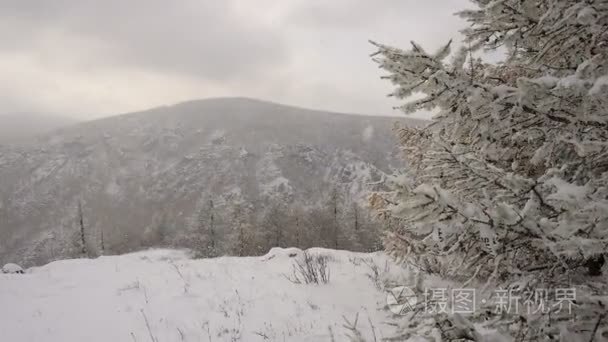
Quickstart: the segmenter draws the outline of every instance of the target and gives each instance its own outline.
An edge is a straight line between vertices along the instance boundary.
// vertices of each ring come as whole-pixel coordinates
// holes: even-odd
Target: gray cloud
[[[43,47],[51,37],[48,30],[65,33],[97,43],[103,56],[96,56],[105,63],[128,65],[154,68],[217,80],[252,76],[286,61],[287,55],[283,39],[278,32],[241,19],[235,11],[232,1],[208,1],[186,0],[177,1],[147,0],[103,0],[68,0],[34,1],[8,0],[0,2],[0,14],[6,18],[12,18],[13,33],[25,33],[27,39],[21,39],[20,46],[6,46],[2,48],[32,48],[32,43]],[[5,40],[15,40],[9,30],[5,30]],[[71,48],[77,51],[78,45]]]
[[[368,0],[336,0],[332,1],[314,0],[302,2],[293,8],[290,19],[294,21],[311,27],[342,28],[356,29],[373,27],[374,25],[383,20],[389,20],[396,22],[400,18],[409,20],[413,19],[407,17],[407,12],[423,12],[430,8],[435,8],[449,4],[449,0],[440,1],[436,0],[425,1],[399,0],[370,1]]]
[[[369,38],[396,45],[406,45],[412,39],[434,48],[457,35],[455,30],[465,25],[451,14],[466,5],[467,0],[381,0],[256,0],[175,0],[64,0],[42,1],[2,0],[0,6],[0,88],[7,90],[0,99],[0,111],[44,111],[88,117],[131,111],[190,99],[217,96],[249,96],[304,106],[338,111],[389,114],[394,103],[384,97],[393,87],[379,79],[380,73],[368,56],[374,50],[367,42]]]

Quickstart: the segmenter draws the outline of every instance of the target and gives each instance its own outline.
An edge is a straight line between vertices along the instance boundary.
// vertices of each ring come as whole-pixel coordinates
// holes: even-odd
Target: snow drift
[[[332,278],[328,284],[313,285],[297,284],[289,280],[295,260],[302,257],[303,251],[296,249],[273,249],[267,255],[260,257],[223,257],[212,259],[191,259],[186,251],[166,250],[152,250],[119,256],[59,261],[40,267],[28,269],[23,275],[0,274],[0,330],[5,341],[85,341],[89,342],[128,341],[314,341],[345,340],[348,332],[343,326],[345,317],[351,321],[359,314],[358,328],[365,337],[372,341],[374,333],[380,341],[387,312],[382,309],[385,304],[385,296],[374,283],[370,266],[395,267],[382,253],[366,254],[312,248],[308,253],[325,255]]]

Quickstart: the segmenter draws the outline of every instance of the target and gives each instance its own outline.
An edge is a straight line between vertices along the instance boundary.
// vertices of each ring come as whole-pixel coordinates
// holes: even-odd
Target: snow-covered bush
[[[401,222],[389,234],[385,244],[388,252],[424,270],[465,284],[486,283],[485,289],[494,287],[528,289],[577,288],[577,319],[540,314],[518,319],[502,315],[494,326],[504,328],[505,334],[513,333],[507,328],[516,325],[523,341],[560,336],[560,324],[566,324],[571,333],[588,340],[605,326],[606,282],[601,272],[608,244],[608,4],[604,1],[548,0],[473,0],[478,8],[458,13],[470,23],[463,47],[451,54],[451,42],[432,54],[413,42],[410,50],[403,50],[375,43],[379,51],[373,57],[397,88],[391,95],[404,100],[415,94],[423,94],[400,107],[407,113],[423,110],[438,110],[431,124],[423,129],[397,128],[408,167],[407,175],[391,179],[392,191],[372,195],[371,202],[383,217]],[[492,65],[474,57],[480,51],[506,48],[506,61]]]
[[[2,268],[2,273],[9,274],[21,274],[25,273],[22,267],[16,264],[12,263],[7,263],[9,264],[5,264]]]

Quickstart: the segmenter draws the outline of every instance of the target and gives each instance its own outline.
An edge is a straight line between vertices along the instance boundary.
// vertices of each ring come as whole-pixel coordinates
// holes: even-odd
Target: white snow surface
[[[345,317],[352,321],[359,312],[358,326],[366,338],[373,340],[368,317],[374,325],[378,341],[389,330],[383,324],[389,314],[383,309],[386,295],[378,290],[368,276],[370,269],[365,263],[373,262],[382,267],[391,261],[382,253],[365,254],[323,249],[311,249],[310,253],[318,253],[329,256],[330,284],[313,285],[295,284],[286,278],[291,274],[293,261],[303,254],[299,249],[275,249],[261,257],[223,257],[212,259],[191,259],[186,251],[170,250],[152,250],[119,256],[107,256],[94,259],[79,259],[59,261],[40,267],[30,269],[24,275],[0,274],[0,329],[2,340],[15,342],[30,341],[64,342],[75,341],[99,342],[200,341],[330,341],[330,327],[336,341],[344,341],[348,332],[343,326]]]

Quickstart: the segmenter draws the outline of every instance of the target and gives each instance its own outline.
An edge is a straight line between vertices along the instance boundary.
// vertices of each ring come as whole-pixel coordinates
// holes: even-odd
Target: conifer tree
[[[84,216],[82,206],[82,202],[78,200],[78,210],[77,214],[78,226],[80,234],[79,237],[80,237],[79,242],[80,252],[83,257],[88,257],[87,247],[86,242],[85,228],[84,221]]]
[[[524,340],[561,339],[565,341],[593,340],[606,324],[606,296],[606,279],[601,271],[608,244],[608,6],[605,1],[551,0],[473,0],[477,8],[458,13],[471,24],[463,33],[466,38],[463,47],[451,54],[452,41],[433,53],[413,42],[407,51],[372,42],[379,49],[373,58],[397,87],[391,95],[406,101],[400,108],[407,113],[424,110],[437,112],[429,126],[420,129],[403,127],[397,129],[408,167],[407,175],[390,179],[391,191],[373,194],[371,202],[383,217],[400,223],[388,233],[385,245],[389,253],[414,263],[422,270],[468,284],[479,282],[498,287],[530,290],[575,287],[577,291],[577,317],[536,314],[524,318],[498,317],[493,325],[506,335],[525,332]],[[506,61],[492,64],[474,57],[485,51],[506,48]],[[477,332],[469,334],[479,341],[484,340]],[[573,336],[564,339],[564,328]],[[423,95],[411,100],[413,94]]]
[[[213,200],[208,200],[203,207],[198,210],[198,215],[197,217],[195,237],[194,236],[196,246],[195,247],[199,256],[208,257],[214,257],[218,255],[218,240],[216,228],[216,214]]]

